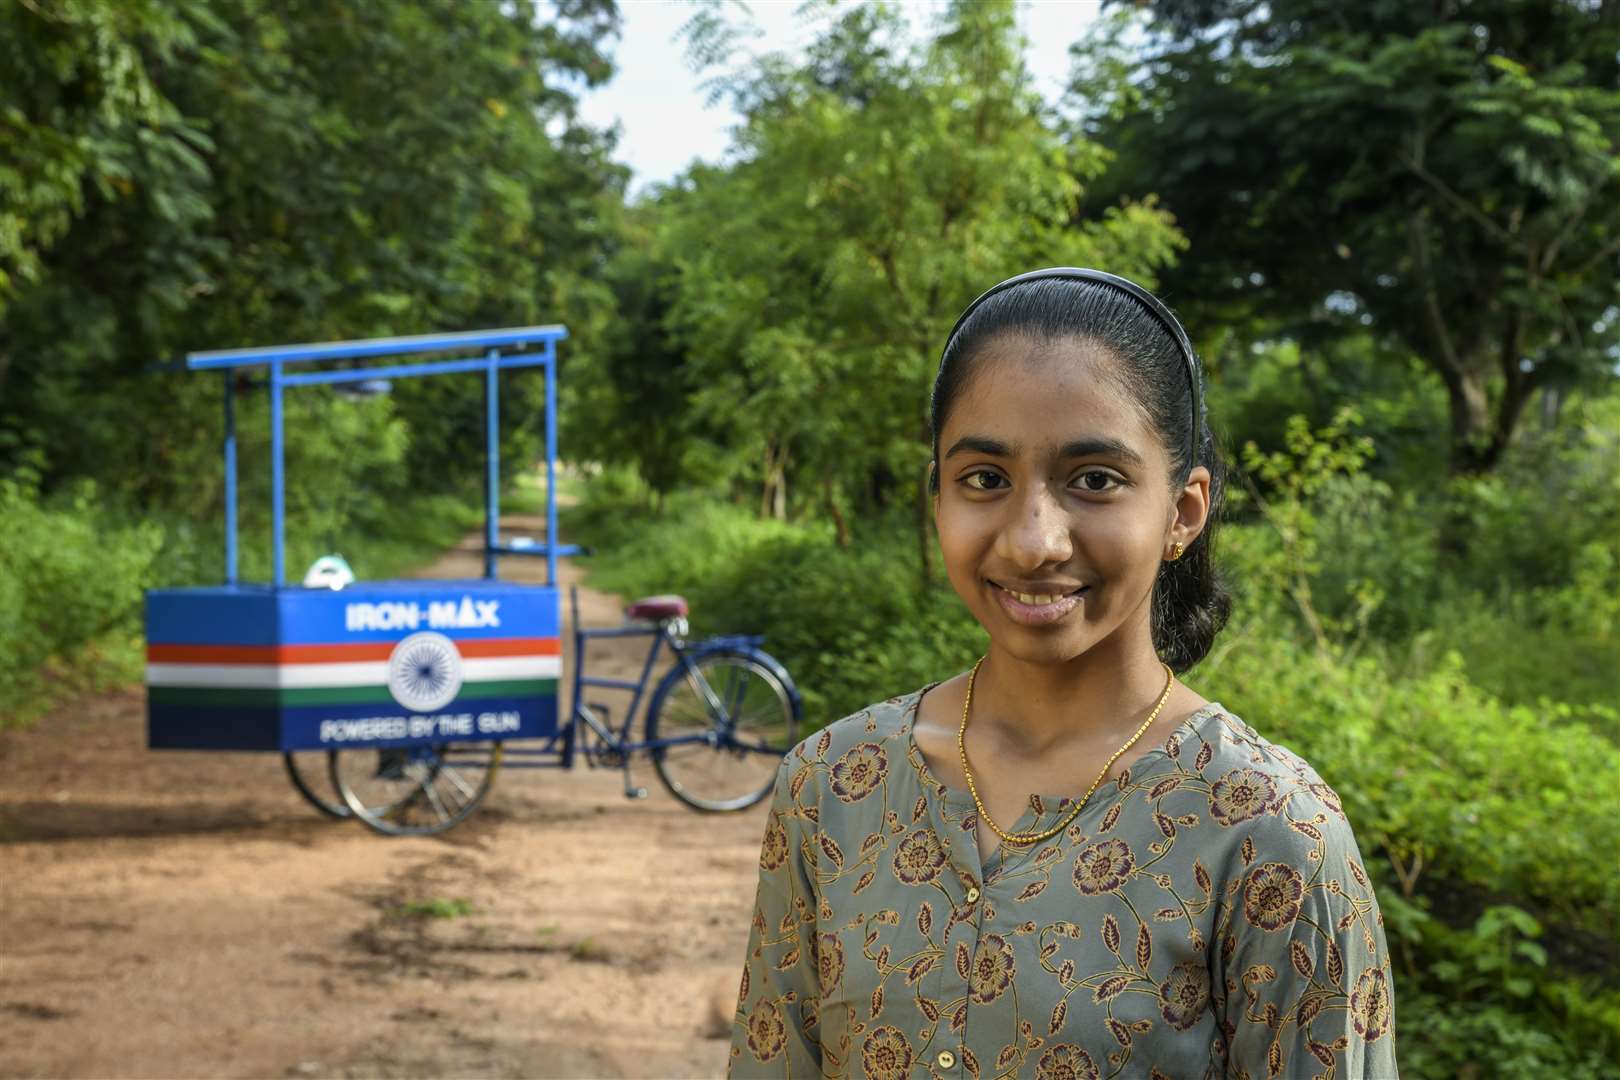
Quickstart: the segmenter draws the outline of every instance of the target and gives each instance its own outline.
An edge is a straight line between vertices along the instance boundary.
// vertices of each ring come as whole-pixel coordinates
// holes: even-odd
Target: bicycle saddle
[[[632,619],[660,620],[686,617],[688,613],[688,602],[680,595],[666,594],[639,599],[625,608],[625,614]]]

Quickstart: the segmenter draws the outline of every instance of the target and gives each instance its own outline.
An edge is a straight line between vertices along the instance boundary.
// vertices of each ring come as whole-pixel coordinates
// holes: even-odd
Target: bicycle
[[[466,819],[486,797],[498,768],[571,767],[577,753],[590,765],[622,768],[625,797],[635,799],[649,794],[632,778],[633,757],[646,752],[662,784],[683,804],[704,812],[738,811],[757,804],[771,792],[779,760],[797,741],[803,705],[797,688],[782,665],[762,649],[760,635],[728,635],[689,642],[688,605],[682,597],[670,595],[640,599],[625,608],[627,623],[621,627],[586,629],[579,622],[577,589],[569,590],[575,643],[572,709],[556,734],[534,749],[491,742],[327,751],[329,778],[341,801],[326,800],[308,774],[308,764],[291,753],[284,755],[292,782],[317,808],[334,817],[353,817],[388,835],[426,835],[441,832]],[[636,681],[588,675],[584,664],[588,640],[648,636],[651,642]],[[613,726],[609,707],[582,699],[586,687],[628,691],[634,694],[618,727]],[[659,656],[667,646],[676,661],[654,684],[652,678]],[[639,714],[644,724],[644,739],[630,737]]]

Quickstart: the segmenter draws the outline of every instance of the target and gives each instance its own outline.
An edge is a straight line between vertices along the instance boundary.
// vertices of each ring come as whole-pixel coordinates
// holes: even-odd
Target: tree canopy
[[[1188,235],[1188,253],[1169,279],[1177,292],[1235,317],[1370,333],[1397,346],[1391,356],[1417,355],[1443,383],[1449,404],[1452,469],[1461,473],[1489,469],[1499,460],[1534,392],[1611,378],[1620,333],[1620,4],[1562,0],[1488,0],[1430,5],[1378,0],[1352,7],[1323,0],[1157,0],[1142,39],[1120,38],[1090,50],[1091,72],[1129,72],[1129,89],[1092,108],[1087,132],[1121,155],[1111,182],[1123,193],[1157,193]],[[1095,106],[1094,82],[1076,87]]]
[[[152,364],[192,349],[554,320],[565,301],[585,311],[567,321],[588,329],[592,317],[575,282],[593,266],[620,200],[624,170],[610,161],[611,139],[576,122],[575,96],[612,72],[605,49],[618,21],[611,0],[559,0],[551,6],[259,0],[63,0],[3,7],[0,129],[8,145],[0,210],[0,463],[34,462],[47,480],[92,474],[137,497],[176,505],[216,451],[218,385],[195,376],[154,377]],[[413,468],[422,478],[445,474],[435,463],[481,422],[478,386],[438,382],[401,388],[394,406],[411,419]],[[519,380],[508,404],[514,448],[533,445],[536,382]]]
[[[764,510],[783,515],[789,474],[805,477],[809,503],[840,515],[851,506],[866,514],[919,493],[927,449],[925,399],[946,331],[957,313],[987,283],[1036,264],[1097,264],[1149,281],[1175,258],[1181,235],[1151,198],[1131,200],[1086,216],[1079,209],[1084,187],[1106,167],[1108,153],[1086,140],[1066,140],[1032,88],[1010,4],[954,4],[924,42],[912,40],[895,9],[861,6],[832,19],[801,64],[777,55],[719,80],[743,116],[732,162],[696,167],[657,198],[661,219],[657,244],[667,288],[663,327],[684,358],[666,408],[682,409],[699,443],[685,452],[757,476]],[[641,359],[662,365],[665,353],[655,349]]]

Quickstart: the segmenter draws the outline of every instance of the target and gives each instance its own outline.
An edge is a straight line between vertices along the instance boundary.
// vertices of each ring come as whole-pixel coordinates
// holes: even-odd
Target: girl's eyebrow
[[[1143,458],[1126,444],[1116,439],[1105,437],[1091,437],[1070,442],[1060,450],[1059,456],[1064,458],[1092,456],[1107,456],[1140,467],[1145,465]]]
[[[960,439],[949,448],[943,457],[948,458],[960,452],[973,451],[991,456],[1004,457],[1015,457],[1020,447],[1016,444],[1010,445],[989,437],[968,435]]]
[[[1060,450],[1058,456],[1062,458],[1097,456],[1109,457],[1140,467],[1145,465],[1143,458],[1135,451],[1119,440],[1107,437],[1090,437],[1068,442]],[[1018,444],[1009,444],[993,438],[970,435],[960,439],[951,446],[943,457],[948,458],[958,453],[970,451],[997,457],[1016,457],[1022,447]]]

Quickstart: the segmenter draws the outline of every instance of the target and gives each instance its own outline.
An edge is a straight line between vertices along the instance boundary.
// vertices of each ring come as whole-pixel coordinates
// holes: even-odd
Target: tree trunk
[[[1450,418],[1450,474],[1455,475],[1474,475],[1488,470],[1487,457],[1493,434],[1487,390],[1482,372],[1470,365],[1459,370],[1442,367],[1441,372],[1447,387]]]
[[[1550,431],[1557,428],[1563,404],[1564,395],[1561,387],[1548,385],[1541,388],[1540,399],[1540,410],[1541,424],[1544,431]]]
[[[1502,394],[1493,414],[1489,399],[1484,354],[1458,357],[1455,363],[1443,362],[1436,366],[1447,386],[1451,421],[1451,447],[1450,470],[1451,475],[1476,475],[1493,470],[1510,444],[1525,409],[1539,384],[1534,370],[1524,370],[1519,347],[1519,326],[1516,316],[1505,322],[1498,348],[1498,366],[1503,378]]]
[[[775,453],[775,447],[773,443],[767,442],[764,456],[763,473],[761,481],[759,515],[762,520],[770,517],[773,503],[773,482],[776,476]]]
[[[761,491],[760,517],[786,521],[786,484],[785,473],[788,456],[787,450],[768,441],[765,452],[764,475]]]
[[[839,504],[837,485],[829,476],[824,483],[825,497],[836,527],[836,542],[840,548],[849,549],[851,542],[850,532],[847,521]]]
[[[933,537],[928,534],[928,526],[933,519],[933,492],[928,491],[928,471],[926,467],[913,482],[917,485],[917,496],[914,501],[917,506],[917,568],[923,591],[933,587],[933,561],[932,557]],[[928,430],[927,424],[923,424],[922,440],[932,439],[934,433]]]
[[[925,470],[921,477],[922,482],[918,484],[915,501],[916,510],[915,521],[919,561],[920,583],[925,590],[931,587],[932,581],[930,520],[932,516],[932,501],[926,480],[927,474]]]

